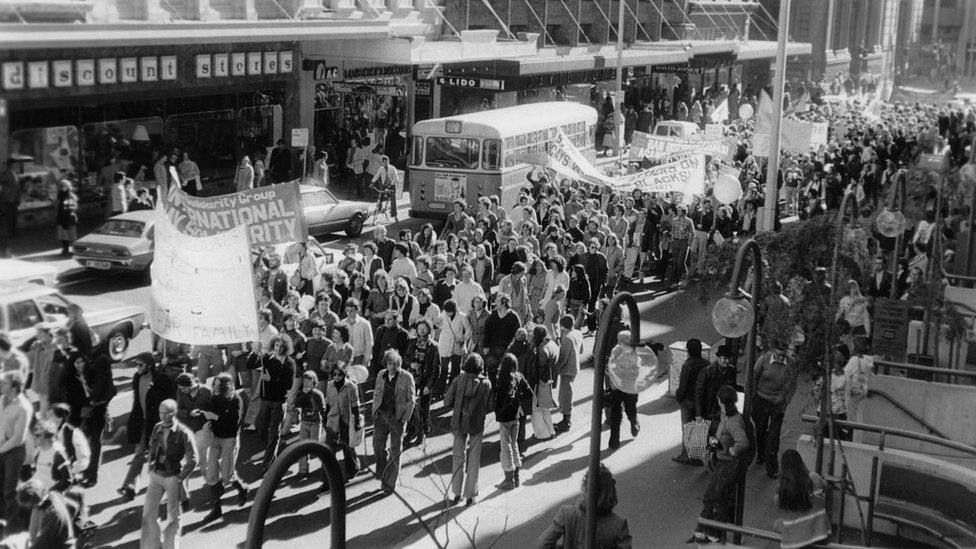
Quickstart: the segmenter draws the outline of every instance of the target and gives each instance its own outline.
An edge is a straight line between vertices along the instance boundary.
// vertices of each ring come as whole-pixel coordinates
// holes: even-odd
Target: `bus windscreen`
[[[479,140],[473,139],[438,137],[427,137],[426,142],[426,149],[425,162],[427,166],[475,170],[479,164]]]

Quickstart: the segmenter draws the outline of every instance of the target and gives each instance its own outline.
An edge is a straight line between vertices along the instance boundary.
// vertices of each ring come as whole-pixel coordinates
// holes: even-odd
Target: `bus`
[[[526,175],[533,167],[519,160],[546,154],[560,127],[591,162],[595,160],[594,142],[597,111],[591,107],[571,102],[543,102],[417,122],[413,127],[409,169],[412,217],[445,218],[453,209],[454,200],[462,199],[472,211],[481,196],[498,195],[501,208],[511,208],[515,204],[520,190],[527,184]]]

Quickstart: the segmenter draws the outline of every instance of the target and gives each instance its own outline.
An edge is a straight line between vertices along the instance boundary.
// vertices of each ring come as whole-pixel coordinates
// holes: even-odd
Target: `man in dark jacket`
[[[166,399],[159,406],[160,422],[154,426],[148,445],[150,478],[142,514],[141,547],[178,547],[181,533],[181,517],[182,511],[181,500],[184,483],[196,467],[198,459],[198,454],[192,432],[176,420],[177,404],[173,399]],[[165,495],[167,502],[167,513],[166,528],[160,537],[159,506]]]
[[[382,259],[384,266],[388,269],[392,265],[394,248],[396,243],[393,239],[388,238],[386,229],[383,225],[375,227],[373,234],[373,241],[377,247],[377,256]]]
[[[91,458],[82,484],[87,488],[93,486],[97,483],[101,455],[102,433],[107,425],[109,402],[116,396],[117,392],[112,375],[112,361],[108,354],[107,340],[94,350],[90,364],[84,369],[83,376],[86,383],[89,402],[89,410],[82,409],[82,429],[88,437],[91,448]]]
[[[681,416],[681,424],[683,425],[691,421],[696,416],[696,386],[701,372],[710,365],[706,359],[702,357],[702,344],[700,340],[694,338],[687,340],[686,347],[688,357],[681,368],[678,387],[675,392],[675,398],[679,401]],[[672,459],[677,462],[689,463],[686,447],[682,446],[681,454]]]
[[[381,360],[386,351],[391,349],[395,350],[399,353],[403,353],[407,350],[408,333],[397,321],[397,312],[391,309],[386,312],[384,319],[384,325],[378,328],[375,334],[372,353],[373,364],[370,372],[375,375],[382,369]]]
[[[736,369],[730,365],[731,350],[728,346],[723,344],[716,351],[716,361],[701,370],[697,378],[695,390],[695,417],[712,420],[713,428],[717,425],[720,415],[720,409],[717,397],[719,388],[725,384],[736,388]]]
[[[173,365],[165,366],[161,365],[154,354],[146,352],[138,355],[131,360],[138,367],[132,379],[133,404],[127,422],[127,443],[136,445],[132,461],[122,485],[117,492],[129,501],[135,498],[135,480],[141,473],[146,460],[149,436],[153,428],[159,421],[158,409],[161,402],[167,399],[175,399],[177,391],[175,379],[180,372],[179,368]]]
[[[291,152],[286,146],[284,139],[278,139],[276,148],[272,150],[269,161],[268,168],[269,179],[274,183],[279,183],[288,181],[291,171]]]
[[[583,255],[581,261],[583,265],[590,283],[590,301],[588,305],[591,310],[594,308],[606,281],[608,273],[608,264],[606,256],[600,250],[600,241],[595,237],[591,237],[588,243],[588,252]]]
[[[419,393],[413,416],[406,429],[405,445],[421,445],[430,429],[430,406],[432,395],[440,370],[440,357],[437,344],[429,339],[432,329],[430,321],[422,317],[414,326],[417,334],[416,338],[409,341],[404,358],[410,372],[414,376],[416,388]]]

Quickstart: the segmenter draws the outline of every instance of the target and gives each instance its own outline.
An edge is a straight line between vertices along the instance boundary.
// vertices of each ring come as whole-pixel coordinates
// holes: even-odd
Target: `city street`
[[[363,473],[347,486],[347,537],[350,547],[436,547],[428,532],[433,532],[442,547],[530,547],[548,524],[558,506],[577,500],[588,457],[593,368],[584,368],[574,383],[574,421],[572,429],[552,440],[529,447],[521,489],[505,493],[494,488],[503,479],[499,463],[497,424],[490,420],[482,457],[479,498],[473,507],[444,505],[451,466],[451,437],[447,432],[449,418],[438,405],[434,407],[434,433],[423,446],[406,449],[400,487],[395,496],[383,497],[377,481]],[[669,459],[680,450],[681,429],[676,402],[667,393],[666,352],[659,358],[660,382],[640,396],[638,410],[643,431],[631,441],[625,420],[622,447],[615,452],[603,451],[603,461],[616,474],[621,514],[627,518],[637,547],[680,547],[693,528],[708,475],[703,468],[679,465]],[[93,519],[99,526],[94,545],[109,547],[137,547],[144,485],[136,499],[128,504],[115,493],[131,459],[131,447],[124,445],[124,427],[132,402],[131,369],[117,367],[114,378],[119,392],[110,407],[116,429],[105,447],[99,485],[87,491]],[[329,494],[319,494],[315,476],[299,482],[293,469],[276,493],[266,524],[267,547],[318,547],[328,539]],[[641,336],[665,344],[695,336],[710,343],[720,339],[710,322],[711,307],[698,304],[696,292],[666,293],[655,283],[636,293],[641,313]],[[95,295],[148,309],[149,279],[145,275],[111,275],[79,269],[72,261],[57,259],[63,293],[76,300]],[[208,509],[201,505],[205,498],[198,472],[189,481],[195,509],[183,516],[185,542],[189,546],[226,546],[229,540],[239,544],[245,539],[250,506],[237,507],[228,494],[223,520],[208,524],[200,522]],[[746,522],[758,525],[768,523],[774,485],[755,467],[750,475]],[[254,493],[260,481],[258,468],[253,464],[264,452],[253,433],[243,433],[239,469]],[[795,438],[801,399],[795,399],[783,447]],[[132,342],[129,355],[149,350],[150,332],[145,331]],[[325,248],[339,250],[349,238],[332,236],[320,238]],[[387,228],[392,232],[405,227],[416,230],[425,220],[408,218]],[[31,253],[27,260],[48,260],[53,252]],[[585,338],[584,353],[590,356],[594,338]],[[362,450],[372,455],[370,431]],[[650,487],[668,497],[647,498]],[[363,244],[370,235],[369,228],[356,241]]]

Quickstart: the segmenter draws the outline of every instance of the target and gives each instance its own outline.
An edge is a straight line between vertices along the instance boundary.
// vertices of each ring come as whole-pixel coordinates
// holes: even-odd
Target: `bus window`
[[[589,125],[587,133],[587,144],[589,148],[595,146],[595,141],[596,125]]]
[[[426,142],[426,148],[425,161],[427,166],[434,167],[444,167],[473,170],[478,168],[479,160],[479,141],[474,139],[439,137],[427,137]]]
[[[422,164],[423,144],[423,137],[419,136],[413,136],[413,145],[411,161],[411,165],[415,166],[419,166]]]
[[[506,149],[504,155],[504,167],[507,168],[513,167],[515,164],[515,152],[511,149]]]
[[[483,143],[482,162],[482,168],[486,170],[497,170],[499,167],[499,161],[501,141],[496,139],[485,139]]]

